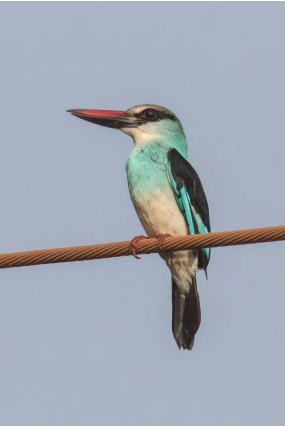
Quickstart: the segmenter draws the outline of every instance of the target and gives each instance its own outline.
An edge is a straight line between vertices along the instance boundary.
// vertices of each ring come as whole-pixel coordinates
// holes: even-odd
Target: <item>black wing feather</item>
[[[200,179],[196,171],[191,165],[177,150],[173,148],[168,151],[168,159],[170,163],[171,167],[172,174],[177,183],[183,181],[187,191],[191,194],[191,201],[195,209],[200,216],[204,224],[210,233],[210,221],[208,204],[204,190]]]
[[[176,182],[178,188],[180,188],[184,185],[191,198],[191,202],[196,211],[200,216],[209,233],[211,230],[208,203],[206,197],[200,178],[195,170],[191,165],[175,148],[168,150],[168,158],[170,165],[172,175]],[[198,250],[198,257],[199,259],[198,268],[206,270],[209,260],[203,250]],[[194,230],[198,233],[198,229]],[[195,228],[197,228],[196,224]]]

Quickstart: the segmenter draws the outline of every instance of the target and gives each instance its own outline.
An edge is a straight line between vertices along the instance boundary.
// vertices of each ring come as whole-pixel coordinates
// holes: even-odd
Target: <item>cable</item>
[[[143,239],[137,242],[136,254],[145,254],[156,253],[160,251],[172,251],[201,248],[204,247],[219,247],[277,241],[285,240],[285,226],[275,226],[271,227],[218,232],[185,236],[171,237],[165,238],[160,247],[156,238]],[[130,245],[131,241],[109,243],[61,248],[57,248],[0,254],[0,268],[6,268],[46,264],[89,260],[131,255]]]

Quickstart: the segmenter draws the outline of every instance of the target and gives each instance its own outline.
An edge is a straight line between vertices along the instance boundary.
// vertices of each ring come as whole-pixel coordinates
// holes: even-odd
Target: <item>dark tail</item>
[[[173,278],[172,279],[172,328],[173,334],[179,348],[191,350],[194,344],[195,335],[199,328],[201,320],[201,315],[199,297],[197,287],[196,277],[194,277],[191,284],[189,294],[182,294],[179,290]]]

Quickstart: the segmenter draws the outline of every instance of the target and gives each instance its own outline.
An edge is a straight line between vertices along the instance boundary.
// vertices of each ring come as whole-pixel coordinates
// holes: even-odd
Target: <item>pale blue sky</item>
[[[143,233],[129,198],[124,164],[132,145],[131,139],[117,131],[98,127],[70,116],[65,110],[71,108],[125,109],[136,104],[155,103],[172,109],[182,121],[189,142],[189,159],[200,175],[208,197],[213,230],[221,230],[284,224],[285,59],[284,52],[284,3],[0,3],[0,116],[1,252],[124,240]],[[283,426],[285,419],[284,375],[285,337],[284,242],[213,250],[208,283],[200,272],[198,278],[202,309],[202,323],[192,352],[178,350],[171,332],[170,273],[158,255],[145,256],[139,261],[131,257],[118,259],[4,270],[0,271],[0,424],[10,426],[134,426],[240,426]]]

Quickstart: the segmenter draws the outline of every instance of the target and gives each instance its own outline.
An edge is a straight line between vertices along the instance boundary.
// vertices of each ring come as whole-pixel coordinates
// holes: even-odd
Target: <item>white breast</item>
[[[157,189],[148,193],[137,191],[132,197],[133,203],[146,234],[150,237],[156,237],[162,234],[169,234],[173,236],[184,235],[188,235],[189,232],[187,224],[175,201],[174,195],[170,187],[164,191]],[[198,261],[197,257],[192,250],[168,253],[164,253],[160,255],[166,262],[181,292],[188,294],[192,280],[192,276],[196,274]]]
[[[163,190],[157,189],[150,192],[138,191],[132,196],[133,203],[145,231],[149,237],[156,237],[161,234],[182,235],[186,235],[189,233],[187,225],[184,218],[177,205],[171,188]]]

